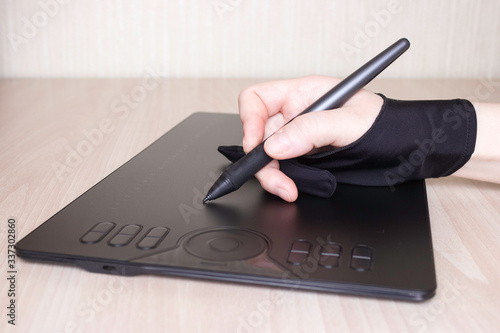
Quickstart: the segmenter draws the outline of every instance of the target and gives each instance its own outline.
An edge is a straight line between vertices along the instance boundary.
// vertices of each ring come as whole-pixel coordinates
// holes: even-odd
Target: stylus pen
[[[387,67],[410,47],[410,43],[406,38],[402,38],[376,56],[335,86],[306,109],[286,123],[283,127],[297,117],[315,111],[329,110],[341,107],[347,101]],[[242,158],[233,164],[225,170],[210,189],[202,203],[216,199],[237,190],[248,180],[273,160],[268,156],[264,150],[264,144],[267,138],[265,140]]]

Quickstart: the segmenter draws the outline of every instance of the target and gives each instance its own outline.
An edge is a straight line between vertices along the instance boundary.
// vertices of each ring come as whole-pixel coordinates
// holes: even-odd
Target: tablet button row
[[[363,245],[358,245],[353,247],[350,260],[350,268],[359,271],[368,271],[372,269],[373,251],[370,247]],[[331,268],[338,267],[340,262],[340,258],[342,254],[342,245],[333,242],[322,245],[319,252],[318,265],[327,268]],[[287,260],[290,263],[294,265],[301,265],[306,262],[307,258],[310,256],[312,245],[308,240],[295,240],[292,244]]]
[[[128,245],[139,234],[143,227],[136,224],[130,224],[124,226],[109,240],[108,245],[115,247],[120,247]],[[165,227],[154,227],[147,232],[142,239],[138,242],[137,247],[142,250],[148,250],[156,248],[169,232],[169,229]],[[85,244],[94,244],[100,242],[105,236],[109,234],[116,224],[112,222],[102,222],[97,224],[81,237],[80,241]]]

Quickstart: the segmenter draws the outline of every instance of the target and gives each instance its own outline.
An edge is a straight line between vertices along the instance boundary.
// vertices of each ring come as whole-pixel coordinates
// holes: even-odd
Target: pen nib
[[[205,204],[209,201],[211,200],[211,199],[210,195],[208,195],[203,199],[202,203]]]

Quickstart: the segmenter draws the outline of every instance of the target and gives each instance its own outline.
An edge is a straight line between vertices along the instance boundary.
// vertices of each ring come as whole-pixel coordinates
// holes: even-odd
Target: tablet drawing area
[[[201,203],[207,190],[229,162],[215,150],[219,145],[240,144],[242,136],[241,123],[237,115],[196,112],[34,230],[16,245],[17,255],[27,259],[71,263],[90,271],[122,275],[159,274],[360,295],[422,301],[435,295],[436,282],[425,186],[423,181],[411,182],[394,187],[365,187],[339,184],[334,196],[327,199],[303,195],[294,203],[287,203],[263,190],[254,178],[237,191],[206,205]]]

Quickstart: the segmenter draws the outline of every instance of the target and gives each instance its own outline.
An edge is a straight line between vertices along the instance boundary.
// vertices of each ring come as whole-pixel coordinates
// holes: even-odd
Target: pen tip
[[[205,204],[209,201],[210,201],[210,196],[207,195],[203,200],[202,203]]]

